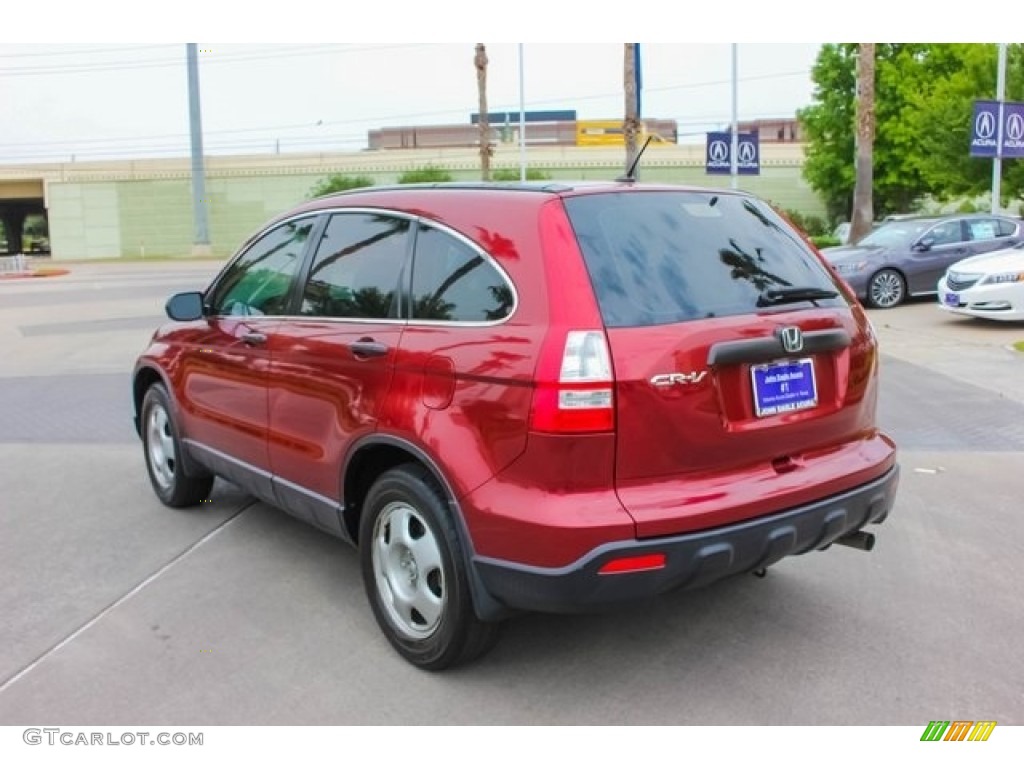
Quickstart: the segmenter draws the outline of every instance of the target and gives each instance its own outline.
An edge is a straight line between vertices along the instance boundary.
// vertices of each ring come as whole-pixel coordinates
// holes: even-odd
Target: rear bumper
[[[688,534],[641,540],[615,541],[598,547],[570,565],[560,568],[542,568],[477,556],[473,562],[486,590],[508,608],[564,613],[604,607],[634,601],[676,589],[700,587],[730,576],[748,572],[773,564],[784,557],[826,547],[844,534],[859,530],[869,523],[882,523],[893,507],[900,471],[896,465],[884,475],[855,489],[803,506],[742,523]],[[601,574],[600,569],[614,559],[663,553],[665,560],[664,568],[629,573]]]

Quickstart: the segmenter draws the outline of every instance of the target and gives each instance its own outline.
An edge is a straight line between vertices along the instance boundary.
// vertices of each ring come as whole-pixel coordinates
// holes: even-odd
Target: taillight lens
[[[572,330],[566,334],[558,367],[558,378],[546,376],[544,370],[539,371],[531,418],[531,426],[535,431],[557,433],[582,433],[611,431],[614,427],[614,380],[606,336],[602,330]]]

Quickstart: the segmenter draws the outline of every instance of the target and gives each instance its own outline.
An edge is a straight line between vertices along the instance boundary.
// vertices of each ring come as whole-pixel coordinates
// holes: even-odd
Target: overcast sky
[[[49,4],[44,1],[6,9],[0,38],[19,43],[0,42],[0,163],[186,154],[189,148],[185,40],[231,40],[199,43],[205,150],[210,154],[363,149],[370,129],[388,126],[463,123],[478,109],[472,43],[451,41],[503,38],[542,41],[523,44],[526,109],[575,109],[581,119],[618,118],[623,114],[622,43],[587,42],[619,38],[642,40],[644,116],[678,120],[681,141],[700,141],[703,132],[726,126],[730,118],[730,40],[739,40],[739,119],[791,116],[812,97],[810,73],[820,42],[766,42],[774,40],[829,40],[878,36],[878,18],[884,18],[887,36],[896,39],[943,38],[934,17],[923,27],[911,11],[881,0],[859,0],[856,13],[841,13],[817,0],[789,0],[781,5],[744,0],[722,3],[690,3],[649,0],[634,5],[578,0],[529,0],[472,2],[404,0],[371,3],[307,0],[249,5],[183,0],[157,6],[120,0]],[[517,110],[519,102],[518,45],[490,43],[488,94],[491,111]],[[1000,33],[981,14],[955,19],[956,34],[988,39]],[[323,38],[369,41],[331,44]]]
[[[473,43],[321,44],[248,45],[199,42],[200,76],[205,147],[208,154],[337,149],[364,149],[369,129],[390,126],[467,122],[478,107]],[[15,103],[17,119],[0,119],[0,163],[188,153],[187,83],[184,44],[116,44],[0,45],[0,85],[6,104]],[[730,44],[641,44],[644,116],[678,120],[680,134],[701,134],[730,120]],[[582,119],[619,118],[623,111],[623,44],[523,44],[524,88],[526,109],[574,109]],[[791,116],[811,98],[810,72],[818,44],[742,44],[738,47],[740,119]],[[488,44],[488,98],[491,111],[515,111],[520,101],[518,44]]]

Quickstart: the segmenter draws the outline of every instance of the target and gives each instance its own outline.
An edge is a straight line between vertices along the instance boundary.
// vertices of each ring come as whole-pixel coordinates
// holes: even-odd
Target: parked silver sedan
[[[822,253],[866,305],[881,308],[895,307],[911,295],[934,294],[940,278],[952,264],[971,256],[1010,247],[1024,240],[1021,220],[1013,217],[983,214],[907,218],[885,223],[855,245],[822,249]]]

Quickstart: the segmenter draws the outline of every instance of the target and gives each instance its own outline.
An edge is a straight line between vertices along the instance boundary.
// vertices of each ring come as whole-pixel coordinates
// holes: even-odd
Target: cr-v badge
[[[650,379],[650,383],[656,387],[667,387],[679,384],[683,385],[699,383],[707,374],[706,370],[694,371],[688,373],[676,372],[655,375]]]

